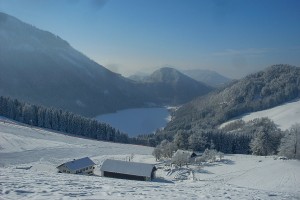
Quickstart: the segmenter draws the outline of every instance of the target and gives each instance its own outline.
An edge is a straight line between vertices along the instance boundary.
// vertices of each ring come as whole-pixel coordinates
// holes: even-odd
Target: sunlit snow
[[[291,102],[269,109],[261,111],[250,113],[239,117],[233,120],[227,121],[229,122],[224,123],[220,126],[221,128],[234,121],[241,119],[247,122],[256,118],[268,117],[269,118],[275,122],[282,130],[289,129],[292,125],[296,123],[300,123],[300,101],[298,98],[298,100]]]
[[[0,199],[120,199],[236,199],[300,199],[300,161],[290,160],[276,160],[272,157],[260,157],[248,155],[225,155],[224,161],[201,166],[191,165],[182,169],[171,168],[160,162],[156,162],[151,154],[152,148],[135,145],[120,144],[77,138],[32,127],[25,127],[17,124],[5,123],[0,118]],[[132,181],[101,177],[99,169],[103,161],[108,158],[113,159],[125,160],[133,155],[133,161],[156,164],[158,169],[156,178],[153,182]],[[56,167],[61,164],[74,158],[79,158],[89,156],[96,164],[96,176],[91,176],[64,174],[57,173]],[[196,173],[193,181],[188,174],[191,169]],[[29,170],[21,169],[19,169],[32,166]]]

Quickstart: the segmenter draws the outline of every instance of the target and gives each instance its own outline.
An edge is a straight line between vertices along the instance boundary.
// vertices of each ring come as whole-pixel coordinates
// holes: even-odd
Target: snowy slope
[[[281,105],[273,108],[261,111],[250,113],[246,115],[241,116],[233,120],[231,120],[227,122],[220,125],[221,128],[230,123],[239,119],[241,119],[245,121],[249,121],[254,119],[256,118],[267,117],[274,121],[279,127],[283,130],[290,128],[291,126],[292,125],[296,123],[300,123],[300,101],[298,98],[298,100]]]
[[[152,148],[135,145],[130,145],[96,141],[94,140],[79,138],[52,132],[38,128],[22,126],[17,124],[6,123],[0,122],[0,154],[1,158],[0,165],[20,164],[34,162],[41,160],[47,160],[49,159],[54,160],[55,164],[58,164],[64,160],[88,156],[111,155],[129,155],[132,153],[138,152],[143,155],[144,154],[148,155],[152,153]]]
[[[131,199],[234,199],[300,199],[300,162],[291,160],[275,160],[271,157],[261,157],[241,155],[226,155],[223,162],[207,165],[198,169],[198,166],[190,166],[184,170],[172,169],[173,174],[166,170],[167,167],[160,163],[156,163],[158,168],[157,174],[158,178],[151,182],[132,181],[94,176],[90,176],[63,174],[57,174],[56,166],[71,159],[89,156],[97,164],[96,173],[99,174],[99,168],[104,159],[109,158],[125,160],[130,154],[135,153],[133,160],[138,162],[155,163],[154,159],[151,155],[152,148],[130,145],[102,142],[78,138],[14,124],[0,122],[0,159],[0,199]],[[176,180],[175,175],[191,169],[195,171],[196,180]],[[17,168],[33,166],[28,170]]]

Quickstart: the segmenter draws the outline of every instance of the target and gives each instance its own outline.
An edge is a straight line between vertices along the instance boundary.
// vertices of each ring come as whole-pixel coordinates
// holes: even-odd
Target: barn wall
[[[64,165],[58,167],[58,171],[62,173],[80,174],[94,174],[94,166],[92,166],[84,167],[84,168],[73,171],[68,168]],[[89,169],[86,169],[87,168]]]
[[[103,174],[104,177],[108,177],[115,178],[124,179],[133,180],[146,181],[147,179],[146,177],[133,175],[123,174],[111,172],[104,171]]]

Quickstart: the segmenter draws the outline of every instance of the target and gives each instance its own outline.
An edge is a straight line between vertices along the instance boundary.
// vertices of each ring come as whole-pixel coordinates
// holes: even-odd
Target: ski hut
[[[64,163],[57,167],[59,173],[63,173],[80,174],[86,174],[90,175],[94,174],[95,164],[90,158],[86,157],[83,158],[71,161]]]
[[[106,177],[116,178],[133,180],[148,181],[152,181],[155,176],[156,169],[155,165],[151,164],[139,163],[135,162],[131,162],[116,160],[106,159],[103,163],[100,169],[101,172],[101,176]]]

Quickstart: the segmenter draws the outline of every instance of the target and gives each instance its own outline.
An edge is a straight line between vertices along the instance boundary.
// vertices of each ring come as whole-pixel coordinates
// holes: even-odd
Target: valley
[[[265,157],[260,157],[248,155],[225,155],[224,161],[209,165],[205,165],[200,168],[190,165],[190,169],[195,169],[195,179],[178,179],[178,174],[183,173],[187,168],[178,169],[174,168],[172,175],[163,169],[167,167],[162,162],[156,162],[151,153],[153,149],[148,147],[96,141],[69,136],[31,127],[26,127],[16,124],[0,122],[0,199],[43,199],[47,198],[58,199],[139,199],[143,198],[158,199],[222,199],[226,198],[231,199],[300,199],[299,178],[300,163],[296,160],[275,160],[273,156]],[[94,176],[63,174],[57,173],[56,167],[66,161],[81,157],[88,156],[96,163],[95,173],[99,175],[99,169],[103,161],[108,158],[112,159],[125,160],[132,154],[135,162],[155,163],[158,168],[157,179],[151,182],[132,181]],[[29,170],[21,169],[32,166]],[[9,139],[9,143],[3,142]]]

